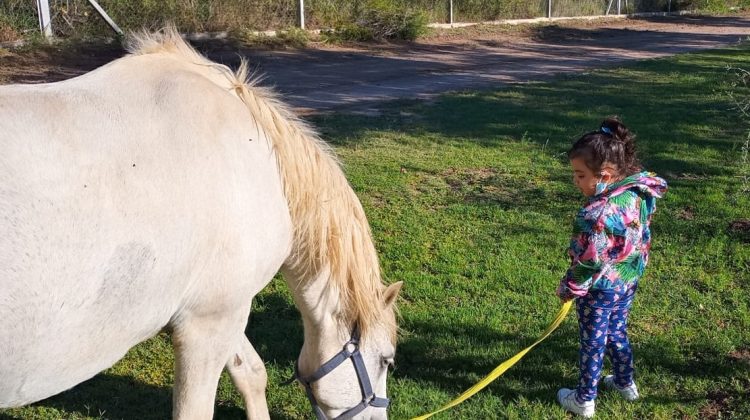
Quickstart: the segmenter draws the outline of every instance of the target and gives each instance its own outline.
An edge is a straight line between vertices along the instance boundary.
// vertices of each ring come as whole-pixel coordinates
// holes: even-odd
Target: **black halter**
[[[304,387],[308,398],[312,406],[318,420],[327,420],[327,418],[318,404],[312,390],[311,384],[325,376],[347,360],[351,358],[355,370],[362,394],[362,399],[359,404],[349,409],[333,420],[342,420],[349,419],[356,415],[370,406],[380,408],[387,408],[389,404],[389,399],[375,396],[369,378],[361,353],[359,351],[359,332],[356,326],[350,340],[344,344],[343,349],[324,364],[317,370],[309,376],[302,377],[299,372],[299,362],[295,362],[295,375],[289,382],[299,381]]]

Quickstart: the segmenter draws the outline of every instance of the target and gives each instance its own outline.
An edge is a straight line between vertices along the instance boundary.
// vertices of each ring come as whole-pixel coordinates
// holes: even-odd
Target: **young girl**
[[[626,399],[631,401],[640,397],[633,376],[633,357],[627,335],[627,321],[631,305],[641,277],[647,264],[651,238],[649,226],[657,198],[661,198],[667,188],[666,182],[650,173],[642,172],[635,155],[634,136],[615,116],[604,120],[598,130],[586,134],[576,141],[568,153],[576,186],[589,200],[577,214],[569,253],[572,263],[557,290],[557,294],[564,302],[575,298],[579,322],[580,350],[579,356],[580,374],[576,389],[560,389],[557,395],[558,401],[566,410],[585,417],[593,416],[605,350],[612,363],[614,375],[604,376],[604,386],[615,389]]]

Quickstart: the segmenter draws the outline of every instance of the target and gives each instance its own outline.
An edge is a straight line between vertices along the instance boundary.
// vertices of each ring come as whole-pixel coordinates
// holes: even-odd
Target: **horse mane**
[[[357,323],[364,338],[376,326],[385,326],[394,342],[397,329],[392,316],[384,316],[382,305],[384,292],[378,259],[368,222],[360,202],[344,175],[331,149],[308,124],[303,121],[270,89],[258,85],[259,79],[250,76],[248,64],[243,58],[237,71],[233,73],[228,67],[210,61],[185,42],[173,26],[157,32],[140,32],[131,34],[127,46],[131,55],[163,53],[174,54],[196,64],[222,67],[234,92],[244,103],[252,116],[270,139],[275,153],[293,225],[293,240],[292,251],[285,264],[308,281],[327,267],[331,270],[328,286],[339,294],[342,319],[352,326]]]

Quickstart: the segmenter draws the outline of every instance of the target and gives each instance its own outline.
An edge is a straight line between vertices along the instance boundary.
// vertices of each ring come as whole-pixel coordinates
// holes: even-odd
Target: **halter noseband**
[[[318,369],[310,375],[302,377],[299,372],[299,360],[295,364],[295,373],[293,378],[289,382],[299,381],[304,387],[308,398],[312,406],[318,420],[327,420],[327,418],[318,404],[312,390],[311,384],[325,376],[347,360],[351,358],[357,377],[362,395],[362,399],[359,404],[349,409],[333,420],[342,420],[349,419],[356,415],[370,406],[378,408],[387,408],[389,404],[389,399],[375,396],[371,386],[368,374],[361,354],[359,350],[359,332],[357,327],[355,327],[350,340],[345,343],[342,350],[326,362]]]

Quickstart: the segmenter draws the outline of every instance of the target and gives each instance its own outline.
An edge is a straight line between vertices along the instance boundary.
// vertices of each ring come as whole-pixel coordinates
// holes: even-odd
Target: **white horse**
[[[263,363],[244,334],[252,298],[281,270],[304,320],[304,343],[298,361],[298,378],[305,385],[318,417],[386,418],[386,374],[395,352],[396,324],[393,305],[402,284],[383,285],[370,230],[361,205],[331,154],[317,136],[270,92],[248,81],[244,62],[237,74],[197,54],[172,28],[158,33],[134,35],[128,55],[86,75],[54,84],[0,86],[0,407],[14,407],[41,400],[82,382],[116,363],[130,348],[167,328],[171,331],[176,354],[173,417],[181,419],[212,419],[216,387],[225,366],[246,404],[248,418],[269,418],[265,395],[267,376]]]

